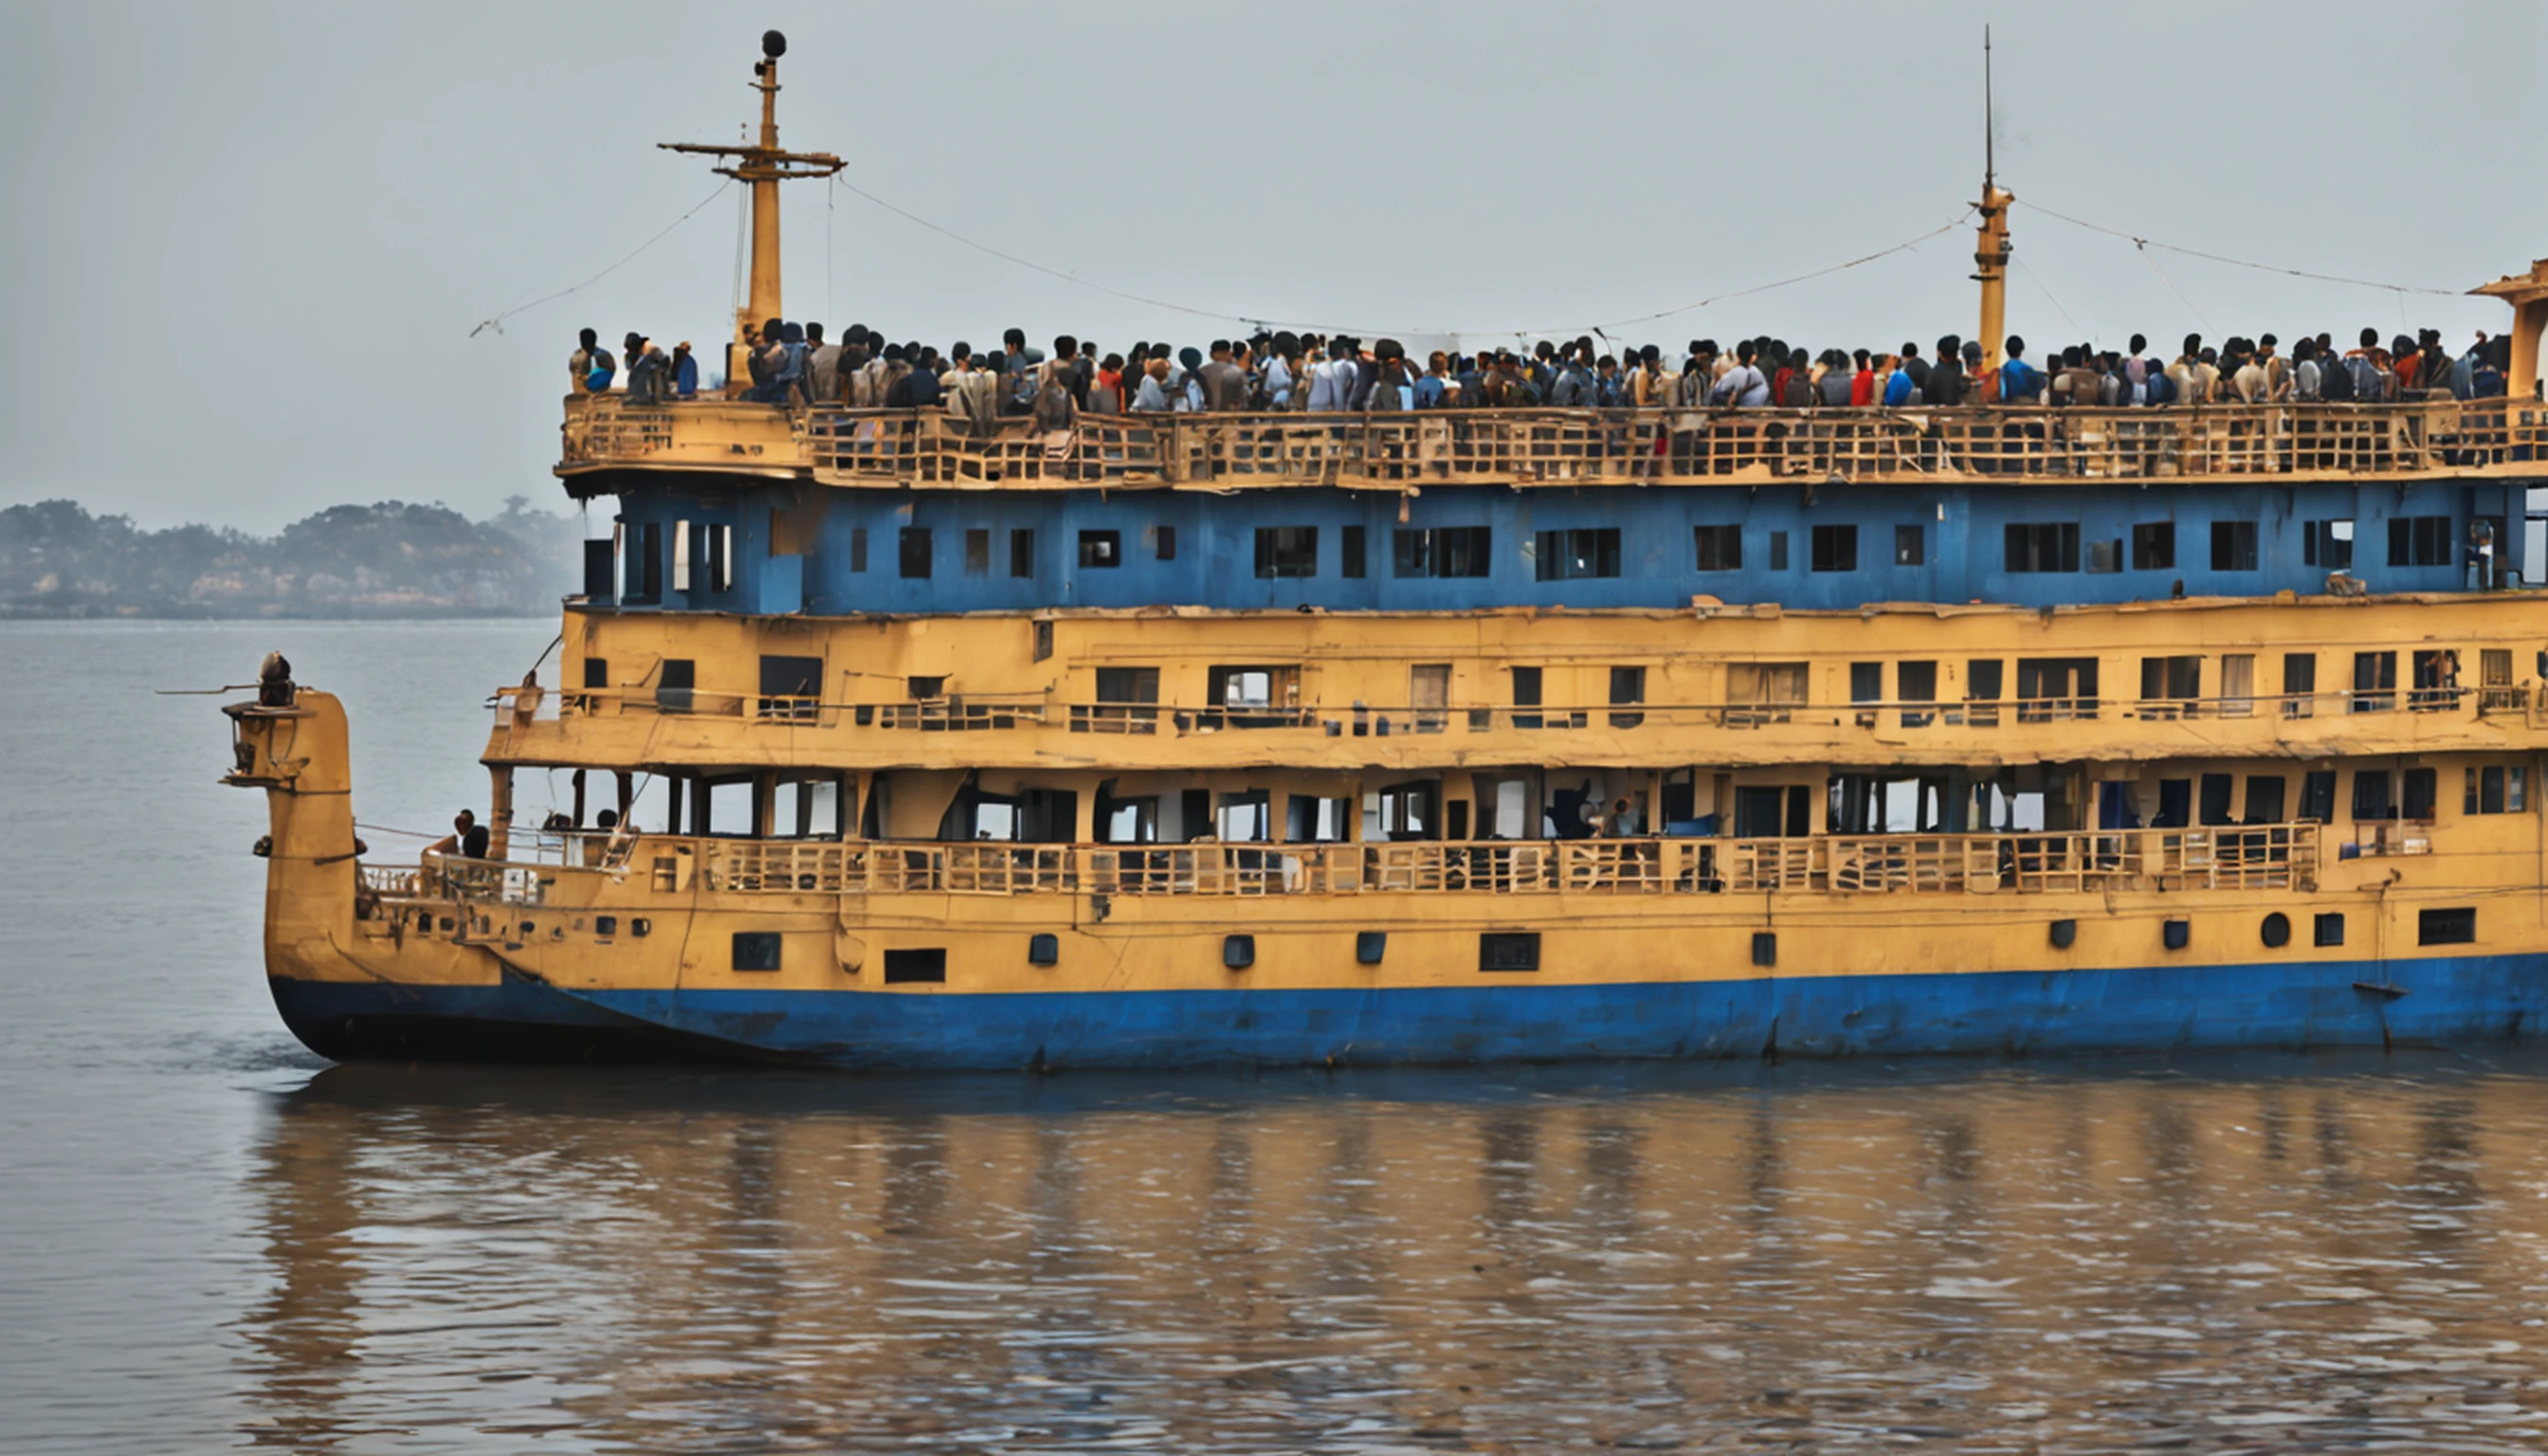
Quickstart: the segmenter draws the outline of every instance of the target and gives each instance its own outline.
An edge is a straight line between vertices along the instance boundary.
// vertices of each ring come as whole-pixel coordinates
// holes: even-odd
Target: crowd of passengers
[[[1651,343],[1622,355],[1600,352],[1591,337],[1463,355],[1437,350],[1417,362],[1396,340],[1273,332],[1197,347],[1143,342],[1121,354],[1063,334],[1046,353],[1011,327],[997,350],[894,341],[861,323],[833,341],[822,324],[768,320],[748,357],[750,378],[727,386],[729,396],[786,408],[940,409],[984,426],[1004,416],[1032,416],[1045,428],[1064,427],[1078,413],[1491,409],[1780,408],[1794,410],[2020,405],[2140,407],[2207,404],[2384,403],[2441,397],[2468,400],[2503,395],[2510,339],[2479,332],[2470,348],[2452,354],[2433,328],[2382,342],[2377,328],[2362,328],[2357,347],[2341,348],[2324,332],[2285,347],[2275,334],[2229,338],[2216,347],[2190,333],[2173,359],[2162,358],[2137,333],[2124,352],[2070,344],[2036,362],[2021,336],[2007,338],[2002,363],[1987,367],[1981,344],[1947,334],[1929,358],[1912,342],[1893,352],[1806,348],[1763,336],[1723,349],[1712,339],[1693,340],[1676,365]],[[671,353],[634,331],[625,336],[626,397],[643,404],[697,397],[699,365],[685,340]],[[611,391],[620,367],[588,327],[569,361],[575,393]]]

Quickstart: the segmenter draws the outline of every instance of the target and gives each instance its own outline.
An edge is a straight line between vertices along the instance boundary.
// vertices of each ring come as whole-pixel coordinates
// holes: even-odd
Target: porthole
[[[1233,970],[1242,970],[1252,966],[1255,955],[1254,937],[1247,935],[1231,935],[1225,938],[1224,955],[1225,967]]]
[[[1058,936],[1050,933],[1040,933],[1031,936],[1029,948],[1029,963],[1039,966],[1052,966],[1058,962]]]
[[[2190,922],[2182,919],[2169,919],[2163,922],[2163,943],[2166,949],[2173,951],[2185,949],[2190,943]]]
[[[2262,943],[2266,948],[2279,949],[2290,943],[2291,927],[2288,917],[2280,912],[2272,912],[2263,918],[2260,929]]]
[[[2074,945],[2077,931],[2076,919],[2056,919],[2049,924],[2049,939],[2052,946],[2057,949],[2068,949]]]

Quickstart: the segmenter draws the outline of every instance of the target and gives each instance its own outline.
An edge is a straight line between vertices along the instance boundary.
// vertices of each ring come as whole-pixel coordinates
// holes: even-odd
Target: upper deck
[[[804,481],[840,488],[1038,491],[1140,487],[1222,490],[1319,487],[1411,494],[1429,486],[1755,486],[1770,482],[1866,485],[2072,484],[2085,480],[2234,484],[2460,480],[2523,481],[2548,477],[2548,407],[2533,399],[2426,400],[2377,405],[2285,404],[2115,409],[2029,406],[1892,410],[1697,409],[1645,410],[1471,410],[1314,414],[1294,411],[1079,415],[1068,432],[1042,433],[1028,417],[1003,418],[986,434],[941,409],[870,410],[701,399],[653,405],[590,394],[567,399],[558,474],[579,497],[624,490],[631,470]]]

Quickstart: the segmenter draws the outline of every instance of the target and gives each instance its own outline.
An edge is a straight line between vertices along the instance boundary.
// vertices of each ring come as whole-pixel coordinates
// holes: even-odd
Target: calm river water
[[[484,794],[485,690],[521,676],[552,625],[0,625],[15,830],[0,846],[0,1447],[24,1452],[769,1450],[1422,1452],[1615,1449],[2539,1452],[2548,1438],[2548,1058],[2499,1047],[2452,1055],[1498,1070],[1413,1074],[903,1079],[709,1072],[328,1068],[291,1043],[266,1004],[257,955],[259,798],[216,786],[228,742],[214,699],[149,691],[244,681],[274,644],[352,710],[359,819],[429,830]]]

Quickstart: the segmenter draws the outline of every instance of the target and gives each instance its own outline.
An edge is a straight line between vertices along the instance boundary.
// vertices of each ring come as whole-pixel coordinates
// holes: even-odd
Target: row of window
[[[659,600],[663,591],[663,563],[669,559],[673,591],[728,591],[733,585],[732,526],[676,520],[667,559],[659,523],[640,525],[626,593],[634,600]],[[2126,570],[2126,540],[2083,540],[2077,522],[2032,522],[2004,526],[2003,569],[2012,574],[2115,573]],[[1391,571],[1399,579],[1479,579],[1491,576],[1494,532],[1487,526],[1396,528]],[[1538,582],[1621,577],[1620,528],[1540,530],[1529,545]],[[1318,526],[1257,527],[1253,574],[1260,579],[1304,579],[1318,574]],[[2414,516],[2390,520],[2388,563],[2393,568],[2449,566],[2454,558],[2450,516]],[[2304,564],[2332,571],[2349,570],[2355,563],[2355,520],[2334,518],[2304,521]],[[1808,569],[1818,573],[1852,573],[1860,567],[1859,526],[1853,522],[1810,526]],[[2218,573],[2258,570],[2257,525],[2250,521],[2216,521],[2210,524],[2210,567]],[[1735,523],[1694,526],[1694,569],[1701,573],[1737,571],[1744,567],[1743,528]],[[2138,571],[2174,571],[2177,560],[2174,522],[2137,523],[2130,538],[2130,568]],[[1077,533],[1076,562],[1081,570],[1111,569],[1127,560],[1121,530],[1084,528]],[[898,569],[905,579],[930,579],[935,565],[933,528],[905,526],[898,535]],[[1008,532],[1007,571],[1015,579],[1036,576],[1036,529],[1015,527]],[[1894,526],[1891,563],[1899,568],[1925,565],[1925,529],[1907,524]],[[993,533],[984,527],[964,530],[964,572],[985,577],[992,571]],[[1367,576],[1366,528],[1344,526],[1339,567],[1343,578]],[[1142,531],[1153,560],[1176,560],[1177,528],[1160,524]],[[1768,532],[1769,571],[1789,569],[1789,531]],[[867,530],[852,530],[850,571],[867,571]]]
[[[1537,932],[1485,932],[1478,935],[1477,971],[1487,974],[1538,972],[1542,967],[1542,935]],[[882,955],[882,980],[887,984],[945,984],[948,979],[948,954],[944,948],[886,950]],[[2476,908],[2471,906],[2419,909],[2416,942],[2421,946],[2473,944],[2476,940]],[[737,932],[732,935],[732,967],[738,971],[776,971],[781,966],[781,936],[774,932]],[[1254,966],[1256,950],[1254,935],[1230,934],[1222,939],[1222,962],[1227,969],[1240,972]],[[2321,911],[2314,916],[2314,945],[2321,949],[2345,945],[2345,914]],[[1364,965],[1381,964],[1387,951],[1388,933],[1366,930],[1355,935],[1355,960]],[[1029,937],[1027,957],[1030,964],[1048,967],[1059,963],[1059,940],[1055,934],[1044,933]],[[1756,932],[1751,935],[1750,962],[1764,968],[1776,965],[1776,932]],[[2266,945],[2277,948],[2289,942],[2290,926],[2279,911],[2265,918],[2263,933]],[[2185,939],[2177,930],[2186,922],[2170,921],[2168,945],[2181,948]],[[2056,946],[2071,944],[2063,935],[2067,921],[2056,923]]]
[[[2062,574],[2175,570],[2178,564],[2175,522],[2136,523],[2127,539],[2084,540],[2077,521],[2010,523],[2003,527],[2003,569],[2010,574]],[[1396,528],[1391,565],[1397,578],[1486,578],[1492,573],[1493,533],[1490,526]],[[1539,530],[1530,543],[1536,581],[1621,577],[1621,528]],[[1275,526],[1255,530],[1254,575],[1262,579],[1307,579],[1318,575],[1319,526]],[[2452,559],[2452,517],[2422,516],[2390,520],[2390,567],[2448,566]],[[1810,526],[1808,567],[1816,573],[1852,573],[1861,567],[1860,526],[1852,522]],[[2258,525],[2252,521],[2210,522],[2209,565],[2216,573],[2259,570]],[[2304,522],[2304,564],[2338,571],[2354,566],[2354,520],[2339,518]],[[1734,523],[1694,526],[1694,569],[1700,573],[1738,571],[1744,567],[1743,527]],[[1079,530],[1076,561],[1081,569],[1116,568],[1126,559],[1120,530]],[[933,528],[907,526],[899,531],[900,576],[927,580],[934,571]],[[1899,568],[1925,566],[1925,527],[1894,525],[1890,563]],[[1367,576],[1367,532],[1362,526],[1344,526],[1339,570],[1349,580]],[[1008,571],[1015,578],[1035,576],[1035,529],[1009,531]],[[987,575],[991,568],[992,532],[977,527],[965,531],[964,566],[968,575]],[[1163,525],[1144,530],[1154,560],[1176,558],[1176,528]],[[1789,531],[1769,531],[1769,571],[1790,568]],[[867,531],[852,532],[851,571],[867,570]],[[686,590],[687,559],[677,544],[675,590]]]

